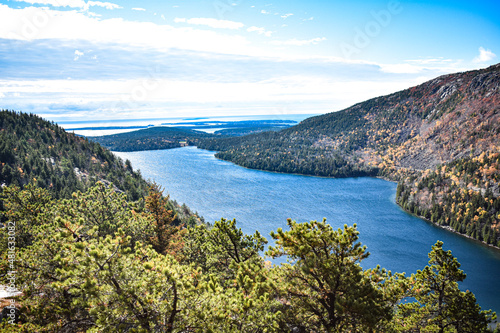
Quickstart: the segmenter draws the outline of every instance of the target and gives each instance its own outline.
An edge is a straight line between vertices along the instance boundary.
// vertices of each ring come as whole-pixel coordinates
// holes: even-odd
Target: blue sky
[[[410,87],[443,74],[485,67],[500,62],[500,4],[496,1],[327,1],[175,0],[131,1],[35,0],[0,0],[0,107],[35,113],[56,121],[100,119],[148,118],[303,113],[319,114],[338,110],[367,99]]]

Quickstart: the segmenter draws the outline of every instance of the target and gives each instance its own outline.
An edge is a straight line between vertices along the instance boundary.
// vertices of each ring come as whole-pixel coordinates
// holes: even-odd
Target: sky
[[[70,121],[247,115],[320,114],[340,110],[361,101],[411,87],[444,74],[488,67],[500,61],[500,1],[448,1],[313,0],[307,1],[214,0],[198,1],[187,0],[99,1],[71,0],[0,0],[0,108],[34,113],[53,121]]]

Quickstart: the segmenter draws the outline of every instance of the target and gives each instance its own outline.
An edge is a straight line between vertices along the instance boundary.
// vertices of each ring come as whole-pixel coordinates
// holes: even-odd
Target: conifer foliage
[[[73,192],[85,190],[98,181],[112,183],[122,191],[126,193],[129,200],[137,200],[147,194],[147,184],[139,172],[135,172],[109,151],[98,144],[66,131],[55,123],[47,121],[35,115],[12,111],[2,110],[0,114],[0,184],[10,185],[15,184],[21,187],[36,179],[39,187],[47,188],[57,198],[69,198]]]
[[[364,246],[357,242],[359,233],[356,229],[356,225],[349,227],[345,225],[343,229],[334,230],[325,220],[321,222],[298,223],[288,219],[289,231],[285,232],[281,229],[271,235],[276,241],[276,246],[270,248],[269,254],[274,257],[286,255],[289,259],[290,264],[284,265],[280,273],[283,281],[284,297],[290,300],[291,306],[288,315],[294,319],[295,323],[308,331],[331,332],[369,331],[375,328],[378,322],[390,316],[390,308],[384,303],[383,294],[373,285],[358,263],[370,255]]]
[[[175,213],[169,209],[170,202],[160,196],[161,188],[153,185],[143,207],[136,202],[127,201],[126,195],[103,183],[99,182],[85,192],[75,192],[69,199],[53,199],[49,191],[30,183],[22,189],[12,184],[4,190],[7,221],[16,222],[15,237],[23,240],[16,249],[17,286],[24,293],[16,299],[21,315],[15,325],[5,321],[0,324],[1,332],[247,332],[251,333],[286,332],[485,332],[494,315],[480,308],[471,292],[459,291],[457,283],[465,278],[457,259],[443,249],[441,241],[432,247],[429,266],[407,278],[402,274],[392,274],[380,268],[363,270],[359,264],[369,254],[359,241],[356,226],[334,230],[326,221],[301,223],[288,220],[289,230],[271,233],[276,242],[266,254],[273,257],[285,256],[289,263],[275,266],[266,263],[261,255],[267,240],[258,233],[246,236],[236,225],[236,221],[223,219],[210,226],[202,224],[195,226],[175,225]],[[6,278],[8,235],[3,228],[0,238],[2,261],[0,275]]]
[[[407,297],[416,299],[416,302],[400,304],[397,321],[400,325],[399,330],[403,332],[467,332],[481,332],[490,320],[496,316],[489,311],[482,311],[477,303],[474,295],[470,291],[462,292],[458,287],[458,283],[465,279],[466,275],[460,268],[460,264],[450,251],[442,250],[443,242],[438,241],[432,247],[429,257],[429,265],[411,276],[409,280],[411,285],[407,292]]]
[[[182,229],[182,225],[176,225],[177,219],[177,215],[171,210],[167,210],[169,197],[162,197],[163,190],[158,184],[154,183],[149,187],[149,194],[146,198],[145,205],[146,210],[153,219],[152,223],[153,231],[153,235],[150,239],[149,242],[158,253],[163,254],[178,255],[182,247],[182,233],[186,230]]]

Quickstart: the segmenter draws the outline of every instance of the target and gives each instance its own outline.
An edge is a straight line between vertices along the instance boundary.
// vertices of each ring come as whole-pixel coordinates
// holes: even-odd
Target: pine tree
[[[325,220],[321,222],[313,221],[306,223],[298,223],[288,219],[289,231],[283,231],[281,228],[271,234],[277,245],[270,248],[267,254],[273,257],[287,256],[290,262],[282,267],[280,280],[282,295],[290,305],[287,315],[291,325],[296,325],[309,331],[326,332],[369,331],[375,328],[380,321],[390,318],[390,309],[384,302],[382,292],[373,285],[369,277],[365,275],[358,263],[369,256],[365,246],[357,242],[359,233],[356,229],[356,225],[349,227],[345,225],[343,229],[334,230]]]
[[[153,219],[152,223],[153,229],[153,235],[148,241],[159,254],[169,254],[175,256],[179,256],[183,247],[182,236],[186,230],[182,230],[183,225],[176,226],[175,223],[177,216],[173,211],[167,209],[168,201],[168,197],[163,197],[162,192],[164,191],[158,184],[154,183],[149,187],[149,195],[146,197],[145,202],[146,211]]]
[[[461,292],[457,284],[466,278],[466,274],[460,268],[460,264],[450,251],[443,251],[443,242],[437,241],[429,254],[429,265],[411,276],[410,280],[411,284],[407,296],[416,299],[416,302],[403,303],[399,304],[398,312],[399,332],[436,332],[440,333],[451,332],[475,333],[488,331],[488,325],[497,316],[490,311],[483,311],[477,303],[474,295],[469,291]]]

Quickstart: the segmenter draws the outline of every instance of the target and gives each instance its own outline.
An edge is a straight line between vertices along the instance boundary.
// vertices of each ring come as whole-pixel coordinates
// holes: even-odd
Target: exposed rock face
[[[398,158],[391,159],[387,162],[397,169],[425,170],[434,168],[438,165],[471,155],[476,156],[485,151],[494,150],[500,142],[500,63],[487,69],[443,76],[407,90],[358,104],[342,112],[352,112],[359,109],[369,122],[356,127],[359,131],[363,130],[367,132],[382,131],[396,132],[396,136],[389,135],[381,141],[376,135],[367,137],[366,146],[374,155],[373,162],[380,163],[386,160],[385,155],[397,153]]]

